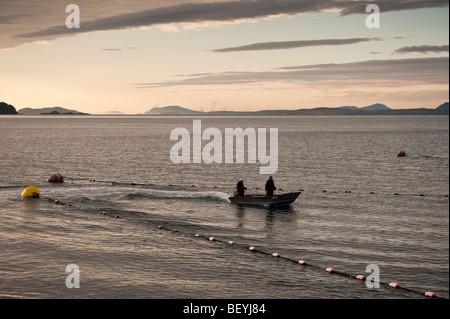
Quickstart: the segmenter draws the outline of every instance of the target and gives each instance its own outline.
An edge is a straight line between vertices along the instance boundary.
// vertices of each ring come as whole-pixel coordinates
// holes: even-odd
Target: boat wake
[[[145,191],[141,191],[130,193],[125,196],[127,200],[144,199],[162,199],[185,200],[197,200],[219,202],[230,202],[228,198],[230,196],[223,192],[200,192],[178,191],[156,190]]]
[[[110,200],[114,198],[124,200],[162,200],[195,200],[219,202],[230,202],[228,198],[229,194],[218,191],[200,191],[178,190],[171,190],[150,188],[113,186],[66,186],[62,185],[50,186],[47,185],[43,186],[38,185],[42,196],[49,196],[76,197],[81,196],[82,201],[96,199],[100,199]],[[5,197],[15,197],[19,198],[22,189],[19,185],[0,188],[0,193]]]

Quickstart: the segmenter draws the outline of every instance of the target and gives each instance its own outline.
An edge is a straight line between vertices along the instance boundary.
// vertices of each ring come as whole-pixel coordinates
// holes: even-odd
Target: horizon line
[[[355,111],[373,112],[386,111],[406,111],[435,110],[441,106],[449,103],[449,101],[445,101],[439,105],[432,107],[396,108],[392,108],[382,103],[376,103],[369,105],[360,107],[352,105],[346,105],[330,107],[331,106],[318,106],[295,108],[269,108],[271,107],[255,110],[227,110],[226,107],[222,110],[211,110],[209,111],[197,110],[177,105],[168,105],[160,107],[153,107],[146,111],[139,113],[127,113],[114,110],[101,112],[87,113],[89,115],[158,115],[159,114],[146,114],[148,112],[154,109],[161,109],[173,107],[177,107],[187,111],[206,114],[233,113],[247,113],[270,112],[289,112],[305,110],[310,110],[327,109],[332,110]],[[23,110],[28,109],[34,110],[58,108],[64,109],[70,112],[73,111],[80,113],[85,113],[89,111],[82,112],[75,109],[69,109],[65,107],[57,106],[51,107],[26,107],[16,110],[18,113]],[[367,110],[366,108],[377,105],[384,106],[388,109],[378,110]],[[355,108],[353,109],[344,109],[346,108]],[[186,116],[190,114],[182,114]],[[61,115],[65,115],[63,112]],[[2,103],[9,104],[4,102]]]

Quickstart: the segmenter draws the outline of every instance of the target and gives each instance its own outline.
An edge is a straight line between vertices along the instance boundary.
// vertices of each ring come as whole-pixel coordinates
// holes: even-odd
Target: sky
[[[293,110],[303,108],[351,106],[362,107],[381,102],[394,109],[417,108],[434,108],[449,100],[449,0],[364,1],[342,0],[126,0],[51,0],[0,0],[0,100],[13,105],[17,109],[59,106],[93,114],[115,111],[131,114],[142,114],[154,107],[177,105],[195,110],[212,111],[253,111],[267,109],[284,109]],[[76,4],[80,12],[80,28],[68,28],[65,20],[75,12],[65,10],[69,4]],[[376,23],[372,12],[365,12],[368,4],[376,4],[380,10],[379,27],[368,28],[366,21]]]

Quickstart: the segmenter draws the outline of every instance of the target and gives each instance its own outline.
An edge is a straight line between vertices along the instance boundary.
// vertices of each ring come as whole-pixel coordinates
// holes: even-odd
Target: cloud
[[[81,29],[68,29],[65,25],[67,1],[59,0],[42,0],[38,2],[31,0],[20,1],[0,1],[0,6],[2,31],[0,35],[0,48],[6,48],[37,40],[47,40],[89,32],[137,28],[178,23],[190,24],[212,22],[233,23],[250,19],[260,19],[282,15],[297,15],[311,12],[334,11],[339,12],[343,15],[354,14],[367,14],[364,8],[371,2],[367,1],[337,0],[242,0],[238,1],[222,0],[192,0],[188,3],[182,0],[156,0],[152,1],[144,0],[119,0],[115,1],[105,0],[92,1],[86,0],[76,0],[81,12]],[[398,1],[384,0],[378,0],[377,3],[383,12],[424,8],[448,7],[448,0],[402,0]]]
[[[110,51],[114,52],[126,50],[134,50],[137,48],[133,47],[128,47],[124,48],[103,48],[99,50],[106,51]]]
[[[0,24],[12,24],[16,23],[25,17],[27,17],[30,15],[20,14],[15,14],[11,15],[8,15],[0,16]]]
[[[257,0],[255,1],[239,1],[196,3],[188,3],[172,6],[162,7],[130,13],[127,13],[99,19],[83,22],[80,29],[69,29],[64,25],[53,26],[45,29],[26,33],[18,34],[17,37],[28,38],[35,38],[49,36],[56,36],[79,33],[120,29],[171,23],[214,21],[226,21],[238,19],[266,17],[267,15],[290,14],[296,14],[314,11],[320,11],[324,9],[329,9],[335,6],[333,0],[306,0],[302,1],[294,0]]]
[[[357,1],[358,5],[355,5],[355,1],[317,0],[258,0],[254,1],[239,1],[196,3],[189,3],[157,8],[124,14],[83,22],[81,29],[74,30],[68,29],[63,25],[54,26],[40,30],[17,35],[18,37],[31,38],[72,34],[76,31],[78,33],[121,29],[160,24],[187,22],[222,21],[251,18],[259,18],[271,15],[287,14],[291,15],[309,12],[317,12],[325,10],[338,9],[344,15],[357,13],[365,14],[365,6],[370,3]],[[439,7],[448,6],[448,1],[442,0],[403,0],[393,4],[392,1],[380,1],[378,5],[382,6],[384,12],[389,11],[411,9],[427,7]]]
[[[143,89],[150,88],[201,85],[223,85],[265,83],[285,83],[331,81],[362,81],[372,83],[387,83],[398,86],[412,84],[443,84],[448,83],[448,72],[449,62],[448,58],[423,58],[421,59],[405,59],[375,60],[337,64],[321,64],[283,67],[269,71],[253,72],[237,72],[229,71],[225,72],[194,75],[186,75],[184,79],[175,81],[140,83],[134,83],[134,87]]]
[[[213,50],[213,52],[223,53],[226,52],[249,51],[272,50],[287,49],[308,47],[315,46],[333,46],[353,44],[358,43],[372,41],[382,41],[383,39],[375,37],[377,38],[361,38],[339,39],[332,39],[310,40],[290,41],[274,42],[256,43],[248,45],[218,49]]]
[[[378,0],[376,1],[346,1],[347,7],[341,11],[341,15],[359,14],[363,13],[368,5],[373,3],[379,6],[381,12],[385,12],[398,11],[418,9],[429,8],[441,8],[449,6],[449,0],[399,0],[395,1],[389,0]]]
[[[38,1],[32,0],[8,1],[0,0],[0,49],[11,48],[29,42],[33,42],[37,40],[52,40],[58,37],[76,35],[76,32],[68,33],[64,35],[30,38],[18,37],[17,34],[25,34],[40,30],[48,29],[54,26],[65,26],[65,21],[69,13],[66,13],[66,6],[72,2],[64,0],[42,0]],[[81,13],[81,23],[119,15],[126,13],[146,10],[163,6],[172,6],[182,3],[184,0],[118,0],[113,1],[109,0],[78,0],[74,2],[80,7]],[[190,0],[191,2],[210,1],[212,0]]]
[[[394,54],[418,53],[427,53],[431,52],[436,53],[445,52],[449,52],[449,45],[443,45],[439,46],[433,45],[423,45],[419,46],[413,46],[403,47],[398,49],[394,51]]]

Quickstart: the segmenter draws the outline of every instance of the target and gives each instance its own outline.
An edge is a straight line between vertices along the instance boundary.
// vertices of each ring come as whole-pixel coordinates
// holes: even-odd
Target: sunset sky
[[[178,105],[196,110],[230,110],[293,109],[319,107],[364,106],[382,102],[392,108],[436,107],[449,100],[449,33],[449,0],[352,1],[322,0],[247,0],[234,1],[202,0],[131,0],[99,1],[77,0],[68,1],[52,0],[0,0],[0,100],[13,105],[18,109],[59,106],[89,113],[116,111],[130,114],[143,113],[154,107]],[[66,28],[66,5],[76,3],[82,12],[80,29]],[[376,3],[380,9],[380,28],[366,28],[366,5]]]

